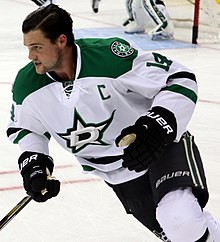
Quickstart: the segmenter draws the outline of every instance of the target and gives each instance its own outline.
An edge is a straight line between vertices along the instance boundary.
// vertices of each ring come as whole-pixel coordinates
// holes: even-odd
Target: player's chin
[[[42,64],[35,64],[36,73],[39,74],[43,74],[47,72],[47,69],[46,71]]]

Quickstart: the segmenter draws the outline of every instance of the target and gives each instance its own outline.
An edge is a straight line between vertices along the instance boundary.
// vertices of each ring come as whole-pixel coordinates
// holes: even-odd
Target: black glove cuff
[[[31,167],[31,168],[35,165],[42,165],[47,168],[48,168],[51,174],[52,174],[54,166],[53,160],[52,157],[49,156],[42,153],[32,152],[28,151],[24,151],[20,156],[18,160],[19,168],[21,175],[23,176],[26,171]]]
[[[141,117],[136,121],[135,125],[139,125],[146,126],[150,132],[150,130],[155,127],[160,136],[164,144],[169,144],[175,140],[177,132],[177,126],[176,119],[173,113],[170,111],[162,107],[156,106],[147,112],[147,115]]]

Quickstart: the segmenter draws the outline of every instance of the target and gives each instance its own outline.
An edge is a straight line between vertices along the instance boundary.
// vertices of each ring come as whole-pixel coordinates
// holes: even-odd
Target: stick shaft
[[[31,196],[25,196],[16,206],[11,209],[8,213],[0,222],[0,230],[1,230],[16,216],[28,203],[32,200]]]

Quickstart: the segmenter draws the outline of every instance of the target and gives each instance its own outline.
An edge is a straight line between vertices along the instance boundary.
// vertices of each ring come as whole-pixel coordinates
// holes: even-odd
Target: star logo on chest
[[[97,123],[86,123],[77,111],[75,108],[74,113],[73,127],[67,129],[66,133],[58,133],[58,135],[62,138],[66,140],[67,147],[72,149],[72,153],[76,153],[78,152],[89,145],[101,145],[103,146],[110,145],[103,140],[104,134],[104,133],[111,123],[113,119],[115,111],[114,110],[110,118],[101,122]]]

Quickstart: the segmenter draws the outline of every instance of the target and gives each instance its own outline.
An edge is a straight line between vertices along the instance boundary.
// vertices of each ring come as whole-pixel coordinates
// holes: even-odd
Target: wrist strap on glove
[[[26,171],[31,167],[31,169],[34,165],[38,166],[37,165],[41,164],[47,168],[49,172],[48,176],[49,175],[52,174],[54,166],[52,157],[45,155],[41,153],[25,151],[25,152],[22,153],[18,160],[19,168],[21,175],[23,176]]]

